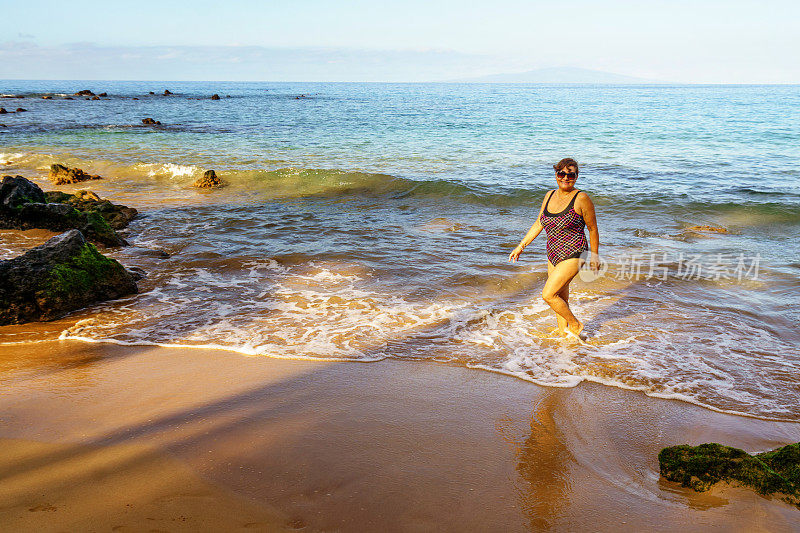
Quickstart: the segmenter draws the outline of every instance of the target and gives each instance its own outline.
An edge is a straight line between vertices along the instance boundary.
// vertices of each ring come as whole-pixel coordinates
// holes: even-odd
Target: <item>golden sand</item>
[[[722,414],[692,405],[589,383],[570,389],[540,387],[508,376],[440,364],[412,362],[342,363],[279,360],[204,349],[170,349],[59,341],[0,348],[0,524],[7,531],[478,531],[790,531],[800,523],[800,510],[777,499],[760,497],[748,489],[723,486],[701,495],[659,478],[657,454],[662,447],[682,443],[719,442],[756,452],[800,440],[800,424],[779,423]]]

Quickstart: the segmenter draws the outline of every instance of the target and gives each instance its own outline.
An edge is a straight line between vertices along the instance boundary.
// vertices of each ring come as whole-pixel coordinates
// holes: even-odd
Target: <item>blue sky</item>
[[[8,23],[0,40],[0,78],[153,79],[307,81],[428,81],[561,66],[588,68],[665,81],[707,83],[800,83],[800,3],[787,1],[627,1],[473,2],[462,0],[385,2],[367,1],[206,1],[62,2],[2,0],[0,12]]]

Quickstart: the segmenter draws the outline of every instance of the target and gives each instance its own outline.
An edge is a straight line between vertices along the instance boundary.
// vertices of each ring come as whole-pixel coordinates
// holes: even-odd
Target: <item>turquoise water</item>
[[[799,419],[800,331],[797,292],[800,282],[800,86],[576,86],[432,84],[341,84],[9,81],[0,83],[0,92],[25,99],[0,99],[5,109],[27,108],[29,112],[0,115],[0,172],[29,176],[47,190],[46,169],[57,161],[106,177],[83,186],[111,199],[140,209],[143,216],[127,228],[130,247],[109,252],[122,262],[148,271],[138,296],[71,314],[53,325],[53,335],[120,342],[224,347],[255,355],[370,360],[386,357],[415,358],[505,372],[546,385],[571,387],[587,379],[752,416]],[[574,281],[570,301],[593,347],[576,347],[547,336],[556,319],[539,297],[546,275],[543,235],[526,250],[519,264],[507,264],[507,255],[532,223],[545,191],[555,187],[552,164],[569,155],[582,163],[577,187],[588,192],[596,203],[606,275],[595,282]],[[197,191],[190,184],[207,169],[214,169],[229,185],[220,191]],[[100,101],[64,100],[64,96],[84,88],[110,95]],[[23,328],[0,328],[0,336],[9,343],[33,340]],[[685,261],[693,257],[702,267],[696,278],[685,276]],[[140,125],[146,116],[162,121],[160,128]],[[20,252],[6,236],[5,257]],[[725,233],[692,229],[692,225],[723,228]],[[154,258],[151,249],[165,250],[170,258]]]

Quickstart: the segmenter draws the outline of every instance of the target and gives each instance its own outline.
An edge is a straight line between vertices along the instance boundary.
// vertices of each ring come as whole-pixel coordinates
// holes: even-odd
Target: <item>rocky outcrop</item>
[[[204,173],[202,177],[196,180],[193,185],[194,187],[203,188],[214,188],[221,187],[225,185],[223,181],[217,176],[214,170],[209,170]]]
[[[6,114],[9,112],[4,108],[0,107],[0,114]]]
[[[19,107],[19,108],[16,109],[17,114],[18,113],[23,112],[27,112],[27,109]]]
[[[220,98],[218,94],[213,94],[211,97],[212,100],[220,100]]]
[[[172,95],[173,93],[167,89],[166,88],[163,94],[165,96]]]
[[[90,180],[102,179],[101,176],[88,174],[81,169],[77,168],[70,168],[60,164],[54,164],[50,166],[49,178],[55,185],[70,184]]]
[[[147,118],[142,119],[142,123],[146,125],[161,125],[161,122],[149,117]]]
[[[96,95],[99,97],[108,97],[108,96],[107,92],[103,92]]]
[[[700,492],[706,491],[720,481],[738,483],[752,488],[761,495],[778,494],[787,502],[800,507],[800,443],[792,444],[770,451],[752,455],[742,450],[715,443],[710,443],[697,446],[681,445],[662,449],[658,456],[661,475],[670,481],[674,481]]]
[[[95,246],[87,242],[80,231],[73,229],[52,238],[42,245],[30,250],[23,255],[9,260],[0,261],[0,325],[57,319],[71,311],[99,302],[139,292],[133,275],[118,262],[99,253]]]
[[[132,218],[136,214],[121,210],[125,206],[110,206],[81,211],[69,203],[55,201],[50,203],[46,196],[37,185],[20,176],[4,176],[0,185],[0,229],[13,229],[22,230],[38,228],[54,231],[65,231],[71,229],[79,229],[90,241],[107,246],[123,246],[128,244],[105,219],[106,214],[111,218],[128,217]],[[117,214],[111,214],[113,208],[120,208]],[[78,198],[77,202],[86,201]],[[99,209],[107,209],[106,213]]]
[[[102,199],[96,194],[87,190],[79,190],[74,194],[70,194],[59,191],[50,191],[44,192],[45,199],[49,203],[62,203],[70,205],[79,211],[84,212],[94,211],[100,214],[113,229],[118,230],[125,227],[137,216],[138,212],[135,208],[130,208],[126,206],[112,203],[106,199]]]
[[[90,90],[82,90],[77,92],[72,96],[95,96],[95,94]]]
[[[43,191],[34,183],[20,176],[14,177],[8,176],[4,176],[2,182],[0,182],[0,209],[5,210],[9,210],[18,209],[28,203],[46,203],[47,201]]]

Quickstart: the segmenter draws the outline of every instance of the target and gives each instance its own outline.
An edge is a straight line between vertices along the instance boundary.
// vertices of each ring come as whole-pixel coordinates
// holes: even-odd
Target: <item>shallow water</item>
[[[510,373],[541,384],[566,387],[588,380],[685,400],[737,414],[800,420],[800,338],[797,290],[800,286],[800,89],[796,86],[586,86],[92,82],[13,82],[3,82],[0,93],[26,95],[25,99],[0,99],[5,109],[27,108],[29,112],[2,116],[0,132],[0,172],[28,176],[49,191],[46,170],[53,161],[79,167],[106,178],[63,190],[89,189],[143,213],[125,230],[131,246],[109,252],[126,265],[147,270],[138,295],[83,310],[48,325],[0,327],[1,342],[21,342],[58,336],[131,343],[230,347],[245,353],[284,357],[371,360],[385,357],[422,359]],[[506,257],[533,221],[545,191],[555,186],[551,164],[566,155],[582,162],[578,186],[594,197],[607,273],[596,282],[573,281],[569,299],[593,346],[576,346],[547,336],[556,319],[539,295],[547,275],[542,234],[513,266]],[[43,241],[48,234],[0,232],[0,254],[6,258]],[[109,100],[41,100],[42,93],[69,94],[83,88],[109,92]],[[190,183],[211,167],[230,185],[219,191],[198,191]],[[697,224],[726,228],[726,234],[692,229]],[[162,127],[141,127],[141,117],[160,119]]]

